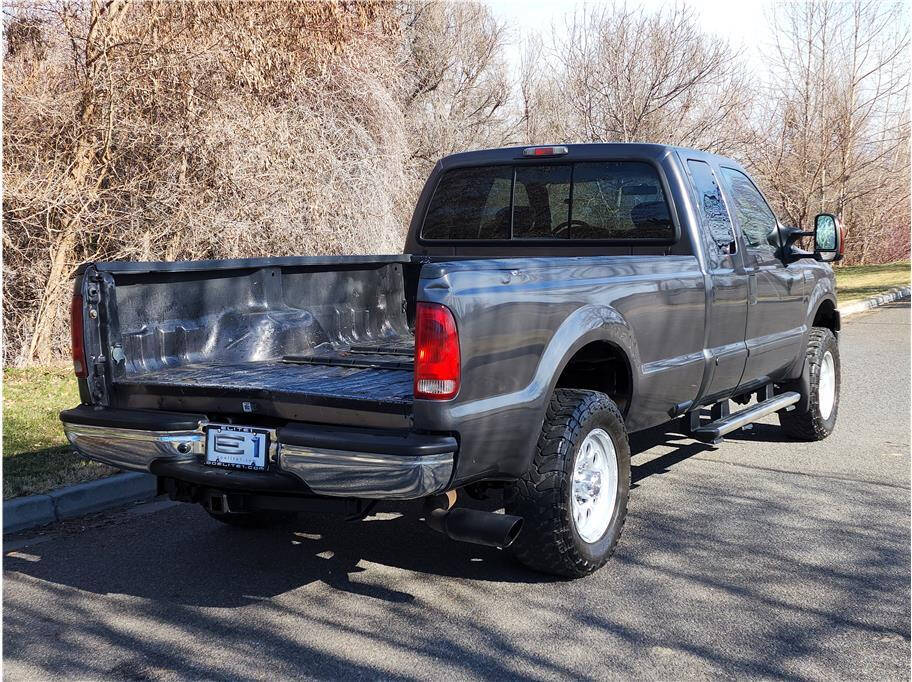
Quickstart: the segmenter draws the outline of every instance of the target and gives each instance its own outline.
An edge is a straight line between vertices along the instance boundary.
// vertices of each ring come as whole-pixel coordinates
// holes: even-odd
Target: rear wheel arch
[[[555,391],[560,388],[598,391],[607,395],[615,401],[625,418],[637,393],[639,358],[637,343],[632,330],[618,311],[611,307],[591,305],[581,308],[568,318],[555,335],[555,340],[572,333],[574,340],[565,347],[552,371],[542,410],[542,416]]]
[[[551,392],[561,389],[573,389],[594,390],[609,396],[618,407],[622,414],[626,416],[633,398],[634,382],[634,371],[628,351],[616,341],[599,339],[587,342],[576,349],[565,361]]]

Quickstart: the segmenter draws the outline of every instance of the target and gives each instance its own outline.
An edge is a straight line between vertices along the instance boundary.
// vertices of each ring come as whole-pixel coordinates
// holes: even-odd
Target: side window
[[[776,218],[759,191],[744,173],[730,168],[722,167],[722,175],[733,197],[735,206],[742,232],[747,242],[750,247],[765,247],[778,248],[779,244]]]
[[[722,193],[710,166],[704,161],[692,159],[687,162],[694,184],[702,217],[703,225],[720,251],[725,254],[735,253],[735,239],[729,214]]]
[[[516,168],[515,177],[513,219],[513,239],[548,239],[568,237],[567,224],[569,217],[569,204],[571,167],[567,165],[552,165],[548,166],[529,166]]]
[[[429,205],[422,230],[422,238],[443,240],[510,239],[510,189],[512,181],[513,169],[508,166],[490,166],[449,170],[441,180]]]

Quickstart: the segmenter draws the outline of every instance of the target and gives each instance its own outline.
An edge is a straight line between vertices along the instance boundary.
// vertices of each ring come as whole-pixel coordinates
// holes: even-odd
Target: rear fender
[[[610,306],[584,305],[570,314],[553,335],[544,351],[531,381],[520,390],[462,403],[457,401],[449,404],[415,400],[414,413],[416,424],[427,430],[455,432],[459,434],[460,448],[454,485],[485,478],[511,478],[519,476],[528,469],[553,391],[563,370],[578,350],[595,341],[604,341],[614,344],[625,353],[633,370],[631,378],[631,404],[636,402],[639,374],[639,355],[633,333],[623,316]]]
[[[568,318],[555,335],[539,366],[539,371],[546,370],[543,366],[552,347],[560,354],[560,360],[550,372],[550,381],[546,394],[545,408],[561,375],[566,367],[580,349],[593,342],[607,342],[619,348],[626,356],[631,369],[631,405],[637,396],[640,361],[636,339],[628,323],[618,311],[609,306],[590,305],[582,308]],[[573,341],[564,345],[556,338],[566,330],[566,338],[573,338]]]
[[[457,417],[470,412],[477,414],[479,410],[492,415],[501,410],[516,407],[534,407],[539,413],[536,423],[540,427],[552,393],[562,372],[578,350],[595,341],[606,341],[618,346],[627,356],[632,367],[636,368],[640,365],[636,342],[632,331],[623,316],[611,306],[585,305],[568,316],[552,337],[543,353],[531,382],[521,390],[468,403],[464,406],[454,406],[453,414]],[[637,392],[638,373],[635,368],[632,379],[634,399]]]

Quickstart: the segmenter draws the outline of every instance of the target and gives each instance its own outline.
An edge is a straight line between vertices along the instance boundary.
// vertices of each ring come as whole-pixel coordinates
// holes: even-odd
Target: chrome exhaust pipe
[[[426,522],[428,526],[454,540],[501,548],[509,547],[521,531],[523,521],[522,517],[464,508],[449,509],[435,508],[426,513]]]

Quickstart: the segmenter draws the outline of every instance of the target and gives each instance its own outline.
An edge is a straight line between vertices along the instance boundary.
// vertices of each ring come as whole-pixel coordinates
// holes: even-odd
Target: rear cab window
[[[543,239],[560,238],[567,229],[569,224],[571,176],[571,167],[566,165],[545,165],[541,166],[525,166],[515,169],[513,203],[513,225],[512,234],[514,239]]]
[[[430,201],[422,227],[421,239],[433,241],[523,241],[556,240],[641,241],[653,243],[674,243],[675,229],[663,187],[656,169],[650,163],[631,161],[607,161],[532,165],[527,164],[453,169],[443,174]]]
[[[436,189],[425,219],[422,235],[425,239],[446,240],[502,240],[510,238],[510,211],[513,170],[509,167],[490,166],[475,168],[465,168],[448,171]]]

